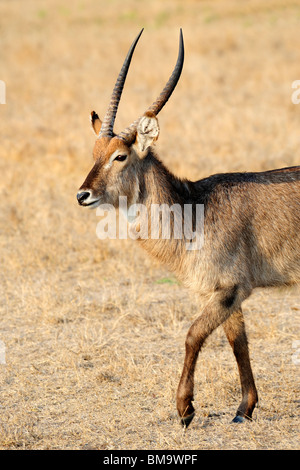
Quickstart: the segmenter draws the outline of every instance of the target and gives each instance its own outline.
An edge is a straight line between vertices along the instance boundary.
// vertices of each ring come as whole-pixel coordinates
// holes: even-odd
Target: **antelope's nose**
[[[86,191],[82,191],[84,192],[78,192],[77,195],[77,199],[79,204],[82,205],[83,205],[84,201],[90,196],[90,192]]]

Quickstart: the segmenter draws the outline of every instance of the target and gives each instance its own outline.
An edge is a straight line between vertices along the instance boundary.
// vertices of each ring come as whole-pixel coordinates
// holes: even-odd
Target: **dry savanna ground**
[[[89,114],[93,108],[103,116],[116,77],[129,45],[142,26],[145,30],[132,61],[116,122],[119,131],[139,116],[160,92],[172,69],[177,55],[179,26],[183,28],[186,50],[183,75],[173,96],[159,116],[161,135],[156,147],[161,158],[174,173],[195,180],[216,172],[264,170],[300,164],[300,106],[292,103],[292,82],[300,78],[300,6],[297,0],[212,1],[180,0],[103,1],[79,0],[68,1],[0,0],[0,79],[6,83],[6,104],[0,104],[0,205],[0,293],[0,343],[2,348],[0,370],[0,449],[299,449],[299,317],[300,303],[298,290],[257,290],[244,305],[253,367],[260,398],[253,422],[242,425],[230,424],[240,400],[239,378],[234,358],[221,327],[209,338],[199,358],[195,381],[195,419],[185,432],[179,424],[175,407],[175,395],[183,361],[185,336],[189,326],[200,312],[197,303],[169,272],[147,257],[132,240],[99,240],[96,236],[97,217],[95,212],[81,209],[76,202],[76,192],[91,167],[94,137],[90,129]]]

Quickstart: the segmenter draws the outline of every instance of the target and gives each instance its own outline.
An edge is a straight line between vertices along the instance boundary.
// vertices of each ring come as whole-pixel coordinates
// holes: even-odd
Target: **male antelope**
[[[194,182],[177,178],[169,171],[157,157],[152,146],[159,136],[159,126],[156,116],[170,97],[180,77],[184,56],[183,40],[181,30],[178,59],[173,73],[159,97],[148,109],[144,115],[119,134],[115,134],[113,130],[117,110],[130,62],[142,30],[131,46],[117,80],[107,112],[102,123],[95,111],[91,115],[92,125],[97,137],[94,149],[94,165],[77,194],[79,205],[94,208],[103,203],[108,203],[118,207],[119,196],[127,196],[129,204],[140,203],[149,207],[153,204],[204,204],[204,245],[199,251],[187,251],[184,241],[175,239],[163,240],[139,239],[142,246],[173,270],[182,282],[197,293],[204,306],[201,314],[189,329],[186,340],[186,352],[183,369],[177,393],[177,408],[183,425],[188,426],[194,415],[193,399],[194,373],[198,354],[205,340],[218,326],[222,324],[237,361],[241,381],[242,399],[233,422],[241,422],[250,419],[258,398],[250,363],[244,322],[241,304],[251,293],[254,288],[295,284],[300,278],[300,166],[258,173],[239,173],[219,174]]]

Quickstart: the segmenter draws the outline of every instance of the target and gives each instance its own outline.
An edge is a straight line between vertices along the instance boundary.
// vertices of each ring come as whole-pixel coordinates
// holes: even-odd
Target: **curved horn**
[[[113,137],[113,131],[114,123],[119,103],[128,71],[133,54],[134,50],[141,35],[143,31],[143,28],[133,42],[128,52],[118,77],[111,97],[110,103],[105,116],[102,123],[101,129],[99,134],[99,138],[104,137]]]
[[[156,115],[160,112],[170,97],[175,88],[180,77],[183,66],[184,58],[184,46],[182,30],[180,28],[179,49],[178,56],[176,64],[174,69],[166,85],[163,90],[159,96],[147,110],[146,112],[151,112]],[[134,139],[137,126],[140,118],[135,121],[127,128],[117,136],[129,142],[130,142]]]

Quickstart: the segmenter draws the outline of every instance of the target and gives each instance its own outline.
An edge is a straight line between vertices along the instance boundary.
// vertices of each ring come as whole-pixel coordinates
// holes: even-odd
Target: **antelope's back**
[[[257,173],[241,173],[221,174],[212,176],[196,183],[198,194],[203,194],[200,198],[205,205],[205,215],[204,224],[206,256],[220,273],[232,273],[233,282],[244,277],[251,284],[251,288],[264,286],[289,285],[300,281],[300,166]]]

